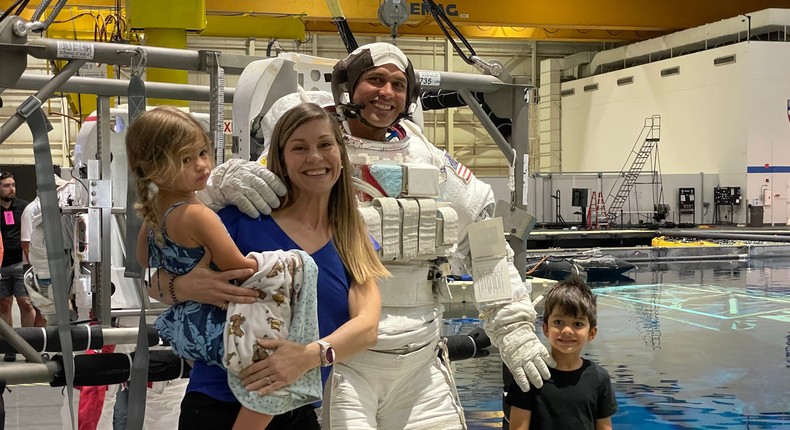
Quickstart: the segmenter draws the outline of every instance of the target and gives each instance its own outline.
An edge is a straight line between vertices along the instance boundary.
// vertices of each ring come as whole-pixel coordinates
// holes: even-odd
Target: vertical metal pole
[[[110,160],[111,156],[110,145],[111,134],[110,125],[110,98],[105,96],[97,96],[97,150],[99,161],[99,180],[89,180],[90,189],[89,204],[89,210],[99,211],[101,240],[108,243],[101,243],[100,258],[95,268],[94,283],[96,287],[94,298],[94,313],[103,327],[109,327],[111,323],[111,252],[112,224],[111,173]],[[109,193],[110,198],[106,198]]]
[[[224,88],[225,84],[224,71],[219,63],[220,53],[215,51],[208,51],[203,54],[207,56],[206,63],[210,77],[210,135],[215,146],[215,160],[218,165],[225,161],[224,122]]]
[[[454,130],[454,116],[455,108],[449,108],[444,110],[445,114],[445,146],[447,151],[451,156],[455,157]],[[449,40],[446,39],[444,44],[445,60],[444,69],[449,72],[453,71],[453,55],[454,51]],[[438,115],[438,112],[433,115]]]
[[[512,92],[512,132],[509,143],[515,152],[515,157],[511,161],[515,167],[515,196],[514,206],[526,211],[528,203],[528,176],[529,118],[529,103],[525,100],[523,90],[515,88]],[[526,235],[523,239],[508,234],[508,241],[515,254],[514,264],[522,278],[526,278]],[[513,84],[529,84],[529,77],[513,77]]]

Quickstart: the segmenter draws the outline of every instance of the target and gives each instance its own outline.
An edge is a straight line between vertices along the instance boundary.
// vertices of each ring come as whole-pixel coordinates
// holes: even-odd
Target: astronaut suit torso
[[[382,315],[379,327],[379,338],[374,350],[384,352],[412,352],[434,340],[440,332],[442,307],[432,281],[428,279],[431,262],[417,259],[406,260],[383,261],[392,274],[390,278],[379,281],[382,299]],[[433,165],[439,169],[439,201],[448,202],[458,215],[458,238],[462,237],[467,227],[485,210],[494,211],[494,197],[490,186],[476,179],[470,171],[452,158],[448,153],[429,143],[416,124],[409,121],[401,121],[400,126],[408,135],[402,140],[393,140],[386,142],[376,142],[348,136],[347,147],[352,163],[364,158],[374,162],[384,160],[398,161],[406,163],[423,163]],[[370,175],[360,175],[362,166],[355,164],[355,176],[369,182]]]
[[[393,276],[379,281],[382,305],[377,345],[336,366],[332,390],[330,414],[331,428],[347,428],[464,429],[463,413],[450,375],[437,356],[443,308],[439,301],[439,290],[429,278],[432,262],[428,260],[401,258],[388,260],[385,251],[382,260]],[[433,165],[439,170],[438,180],[439,202],[448,202],[457,216],[457,237],[462,238],[468,226],[484,212],[493,213],[494,199],[491,187],[475,178],[473,174],[444,151],[430,144],[417,125],[405,120],[399,123],[397,136],[387,142],[378,142],[347,136],[347,148],[357,177],[368,182],[377,182],[378,188],[390,197],[398,197],[399,185],[390,183],[380,175],[378,179],[369,174],[370,164],[385,161]]]

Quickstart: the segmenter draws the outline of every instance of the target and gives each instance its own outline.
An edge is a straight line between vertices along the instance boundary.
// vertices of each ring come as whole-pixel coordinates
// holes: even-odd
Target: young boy
[[[528,392],[523,392],[514,381],[509,388],[507,402],[511,405],[510,430],[584,429],[612,430],[611,418],[617,410],[616,400],[608,372],[594,363],[580,356],[585,343],[593,340],[597,332],[596,299],[588,285],[577,275],[559,283],[547,294],[543,321],[543,332],[551,344],[551,353],[557,364],[556,368],[550,369],[552,377],[539,389],[532,386]]]

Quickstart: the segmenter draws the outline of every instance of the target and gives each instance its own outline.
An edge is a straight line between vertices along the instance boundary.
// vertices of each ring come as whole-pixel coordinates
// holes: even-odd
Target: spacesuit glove
[[[501,357],[512,373],[515,381],[524,392],[529,391],[530,383],[538,388],[543,387],[543,380],[551,378],[549,367],[557,365],[534,333],[534,322],[537,314],[528,298],[499,306],[484,313],[484,327],[492,342],[500,351]]]
[[[279,207],[280,203],[279,196],[283,196],[287,193],[285,186],[279,178],[259,163],[237,159],[231,159],[215,168],[211,173],[206,189],[198,193],[197,197],[212,210],[217,211],[228,205],[236,205],[240,211],[251,217],[257,218],[259,213],[270,214],[273,209]]]

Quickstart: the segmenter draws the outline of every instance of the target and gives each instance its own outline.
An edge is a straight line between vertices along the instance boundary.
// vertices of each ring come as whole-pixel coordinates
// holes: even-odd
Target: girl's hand
[[[314,360],[310,360],[312,354],[307,345],[303,345],[280,339],[259,338],[257,342],[260,346],[274,351],[266,358],[249,366],[240,373],[241,381],[248,391],[255,391],[262,396],[270,394],[281,388],[294,382],[315,366]],[[320,361],[317,351],[314,358],[316,362]]]
[[[251,276],[254,272],[250,269],[238,269],[219,272],[209,269],[211,258],[210,251],[206,250],[206,255],[189,273],[176,277],[173,285],[176,298],[180,301],[193,301],[201,303],[210,304],[226,309],[229,302],[253,304],[257,297],[257,292],[251,289],[239,287],[231,284],[232,280]],[[165,280],[169,281],[169,274],[166,279],[162,278],[162,289],[166,286]]]

